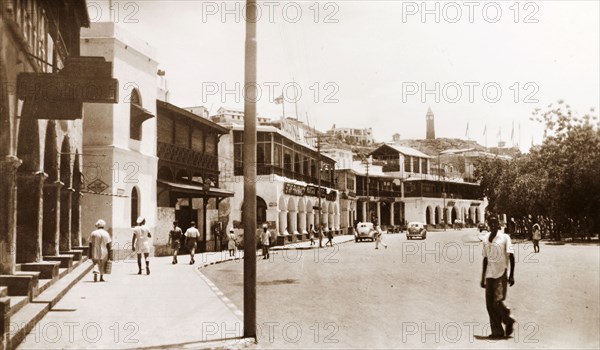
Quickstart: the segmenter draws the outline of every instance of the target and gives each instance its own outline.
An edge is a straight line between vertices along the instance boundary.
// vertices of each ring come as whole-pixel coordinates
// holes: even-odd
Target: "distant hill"
[[[486,148],[475,141],[471,140],[444,138],[438,138],[433,140],[421,139],[411,139],[401,140],[396,143],[399,145],[414,148],[430,156],[436,156],[442,151],[452,149],[467,149],[472,148],[476,150],[485,152]],[[368,154],[385,143],[377,143],[371,146],[353,145],[349,145],[340,140],[330,140],[328,143],[336,145],[338,147],[346,149],[350,149],[356,154]],[[492,147],[486,150],[494,154],[513,156],[520,154],[520,150],[517,148],[504,148]]]

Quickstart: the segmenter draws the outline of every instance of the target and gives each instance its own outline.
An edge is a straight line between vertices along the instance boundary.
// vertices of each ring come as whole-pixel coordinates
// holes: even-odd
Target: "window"
[[[150,118],[154,117],[149,111],[145,110],[142,106],[141,98],[137,89],[133,89],[131,93],[130,100],[130,139],[141,141],[142,139],[142,126],[143,122]]]
[[[421,159],[417,157],[413,157],[413,172],[416,173],[420,173],[419,166],[420,160]]]
[[[404,171],[407,172],[411,172],[411,157],[409,156],[404,156]]]

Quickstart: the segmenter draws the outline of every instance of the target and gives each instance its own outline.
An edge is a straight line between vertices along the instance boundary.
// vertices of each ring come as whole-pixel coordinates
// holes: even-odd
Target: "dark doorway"
[[[136,221],[139,216],[139,198],[137,189],[135,187],[132,189],[131,198],[131,226],[134,227],[136,226]]]
[[[257,205],[256,212],[256,219],[257,225],[260,224],[267,222],[267,203],[261,197],[257,196],[256,201]]]

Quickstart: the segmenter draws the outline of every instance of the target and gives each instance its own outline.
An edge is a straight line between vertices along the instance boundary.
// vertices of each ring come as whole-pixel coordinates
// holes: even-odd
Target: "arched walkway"
[[[288,199],[288,212],[287,214],[288,220],[287,232],[291,234],[296,234],[297,232],[297,207],[295,201],[293,197],[292,197]]]
[[[302,234],[306,234],[308,231],[307,232],[306,219],[306,205],[303,198],[300,198],[298,202],[298,216],[297,220],[298,226],[298,232]]]
[[[425,216],[426,221],[425,219],[427,225],[432,225],[432,210],[431,206],[428,206],[426,207]]]
[[[71,202],[71,247],[78,247],[82,246],[81,223],[80,203],[82,178],[81,171],[80,153],[76,149],[74,159],[72,184],[73,192]]]
[[[441,216],[442,218],[441,209],[442,211],[441,207],[437,206],[436,205],[435,212],[435,223],[436,225],[440,225],[441,223]]]

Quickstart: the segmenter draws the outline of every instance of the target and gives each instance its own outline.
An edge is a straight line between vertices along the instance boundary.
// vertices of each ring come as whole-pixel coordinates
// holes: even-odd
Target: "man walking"
[[[177,258],[179,249],[180,249],[181,241],[183,234],[181,228],[178,227],[178,221],[173,221],[173,229],[170,230],[169,235],[168,245],[170,246],[172,250],[173,258],[172,264],[177,264],[178,262]]]
[[[331,228],[330,228],[326,231],[326,235],[328,239],[328,240],[325,245],[326,247],[329,244],[332,248],[333,246],[333,232]]]
[[[263,260],[265,259],[269,259],[270,236],[270,233],[268,229],[268,226],[265,222],[265,224],[263,224],[263,231],[261,235],[262,252],[263,256]]]
[[[510,317],[510,311],[503,303],[507,294],[507,282],[510,286],[514,286],[514,274],[515,262],[511,240],[509,235],[499,232],[499,224],[498,219],[495,215],[491,215],[488,219],[488,223],[490,232],[485,234],[483,241],[483,268],[481,280],[481,287],[485,288],[486,306],[489,315],[492,334],[488,337],[491,339],[502,339],[511,335],[513,331],[514,319]],[[507,281],[507,270],[510,262],[510,274]],[[503,322],[506,326],[506,329],[503,328]]]
[[[194,256],[198,238],[199,238],[200,234],[198,230],[195,228],[196,224],[193,220],[190,224],[191,226],[186,231],[184,235],[185,235],[186,245],[188,248],[190,252],[190,260],[189,264],[191,265],[195,263]]]
[[[150,273],[149,264],[150,242],[151,235],[149,229],[145,225],[145,218],[139,216],[136,221],[137,225],[133,230],[132,245],[132,250],[137,253],[138,274],[141,275],[142,273],[142,268],[141,259],[143,253],[144,259],[145,262],[147,275],[151,274]]]
[[[375,236],[376,235],[375,239],[376,245],[375,249],[379,249],[379,244],[383,245],[387,250],[387,246],[386,244],[382,242],[382,236],[383,232],[381,228],[382,227],[378,225],[377,224]]]
[[[105,220],[99,219],[95,225],[97,229],[92,232],[89,241],[89,257],[91,258],[94,265],[94,282],[97,282],[98,274],[100,275],[100,281],[104,282],[103,276],[104,274],[106,265],[109,260],[112,261],[112,243],[110,236],[106,230],[104,230],[105,224]]]

